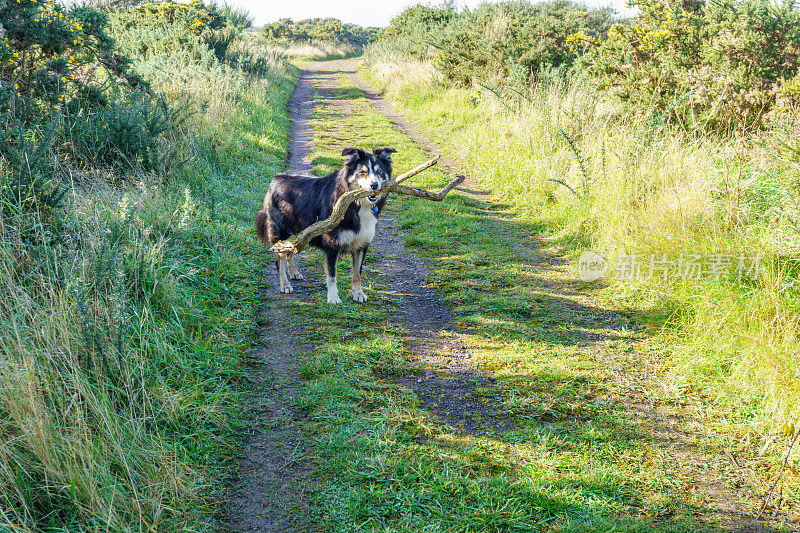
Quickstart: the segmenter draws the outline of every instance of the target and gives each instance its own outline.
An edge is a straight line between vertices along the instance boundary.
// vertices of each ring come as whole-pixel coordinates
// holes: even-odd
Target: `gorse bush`
[[[81,168],[107,168],[120,167],[163,171],[174,155],[174,147],[168,145],[163,136],[172,130],[180,121],[179,113],[170,108],[162,98],[154,96],[144,90],[136,90],[126,94],[120,93],[110,95],[105,106],[93,106],[87,101],[75,101],[64,110],[65,124],[62,135],[64,143],[62,149],[75,165]]]
[[[55,139],[59,124],[55,121],[47,129],[35,128],[21,134],[17,131],[0,130],[0,209],[3,224],[15,220],[22,226],[30,230],[37,219],[46,219],[61,205],[66,189],[52,179],[53,169],[52,159],[48,155]],[[30,237],[31,233],[26,231],[25,236]]]
[[[222,14],[218,12],[214,6],[207,7],[202,2],[196,1],[189,3],[179,3],[167,0],[163,2],[149,2],[140,5],[131,13],[144,14],[150,17],[161,18],[171,24],[184,24],[190,33],[199,35],[206,31],[212,31],[226,26],[226,20]]]
[[[800,63],[800,7],[790,0],[775,3],[765,0],[715,0],[708,2],[679,2],[648,0],[636,0],[640,13],[628,24],[617,24],[609,30],[605,39],[578,33],[571,39],[574,44],[587,50],[586,63],[597,87],[613,91],[616,95],[640,108],[667,110],[671,118],[690,128],[705,128],[723,131],[761,126],[771,112],[795,107],[800,101],[798,70]]]
[[[29,210],[35,210],[41,215],[50,213],[59,203],[62,196],[57,169],[113,168],[121,172],[133,169],[153,170],[164,167],[170,151],[163,136],[175,126],[175,115],[156,97],[151,94],[148,84],[132,69],[130,60],[118,51],[115,41],[108,33],[109,23],[108,15],[87,7],[76,7],[68,10],[53,1],[41,3],[35,0],[22,0],[8,3],[0,0],[4,4],[0,14],[0,134],[3,144],[0,154],[6,168],[2,190],[5,220],[8,224],[12,213],[22,216]]]
[[[185,28],[188,32],[201,38],[214,52],[218,59],[223,59],[228,47],[235,35],[235,28],[229,26],[225,17],[214,4],[204,5],[202,0],[194,0],[190,3],[184,4],[168,0],[163,2],[151,2],[140,5],[128,14],[132,24],[150,24],[160,20],[172,25],[177,25]]]
[[[101,87],[111,81],[120,81],[130,86],[143,85],[142,80],[128,70],[128,61],[115,52],[113,40],[105,33],[107,17],[96,10],[80,7],[68,11],[53,1],[42,3],[35,0],[0,1],[0,102],[0,126],[5,127],[39,121],[49,116],[63,103],[97,93],[91,89]]]
[[[340,20],[335,18],[313,18],[295,22],[290,19],[282,19],[276,22],[264,25],[261,30],[262,36],[269,40],[285,44],[310,43],[323,43],[335,45],[347,48],[348,53],[358,53],[362,48],[377,39],[378,28],[364,28],[355,24],[344,23]]]
[[[220,6],[214,6],[226,20],[228,25],[239,30],[241,30],[252,27],[254,19],[247,11],[241,8],[225,3],[224,3]]]
[[[431,62],[447,82],[456,86],[491,85],[493,90],[507,88],[502,95],[524,94],[537,82],[540,72],[567,71],[578,77],[586,75],[600,92],[608,91],[631,105],[632,110],[661,117],[690,129],[724,132],[762,127],[776,115],[796,109],[800,101],[800,7],[791,1],[745,0],[680,1],[636,0],[640,12],[630,21],[615,20],[611,9],[590,9],[567,0],[556,0],[537,4],[522,1],[480,5],[477,9],[459,11],[447,4],[441,7],[415,6],[404,10],[383,32],[371,56],[383,47],[417,60]]]
[[[566,42],[569,36],[579,31],[598,36],[610,27],[612,11],[608,9],[590,9],[567,0],[556,0],[535,5],[527,2],[502,2],[495,4],[483,4],[473,11],[465,10],[459,13],[451,6],[435,8],[418,5],[407,9],[392,21],[382,34],[382,41],[392,41],[394,46],[419,59],[431,59],[447,80],[459,85],[470,85],[475,82],[497,85],[511,85],[517,88],[527,86],[541,69],[571,65],[579,53]]]

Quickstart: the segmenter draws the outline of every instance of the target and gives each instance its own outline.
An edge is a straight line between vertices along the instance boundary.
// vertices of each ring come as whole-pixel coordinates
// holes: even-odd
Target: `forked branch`
[[[279,255],[291,255],[301,252],[313,238],[324,234],[332,230],[342,221],[349,206],[355,201],[375,195],[374,191],[360,190],[347,192],[339,198],[333,208],[331,215],[326,219],[313,224],[289,239],[275,243],[270,250]],[[436,157],[412,169],[386,184],[381,190],[381,194],[394,193],[403,194],[435,201],[440,201],[455,187],[464,181],[463,175],[458,177],[437,193],[416,188],[399,185],[404,181],[436,164],[440,156]]]

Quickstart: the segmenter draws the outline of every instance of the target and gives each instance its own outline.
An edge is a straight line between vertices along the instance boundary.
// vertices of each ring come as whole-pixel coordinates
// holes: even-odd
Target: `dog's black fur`
[[[360,188],[375,191],[376,196],[367,201],[355,202],[349,206],[344,218],[338,226],[329,232],[311,240],[309,244],[324,251],[329,303],[340,303],[335,280],[338,257],[341,252],[351,252],[353,259],[353,299],[358,302],[367,301],[361,286],[361,269],[366,251],[374,236],[376,220],[385,206],[386,198],[378,192],[391,179],[392,167],[391,154],[396,152],[394,148],[382,147],[369,152],[356,148],[347,148],[341,152],[346,159],[341,169],[324,177],[316,177],[279,174],[274,177],[265,196],[263,209],[258,212],[256,219],[257,230],[261,240],[271,245],[301,231],[312,224],[329,217],[338,198],[347,192]],[[283,263],[277,260],[281,291],[288,293],[293,290],[287,278]],[[292,279],[302,279],[290,259],[284,265]]]

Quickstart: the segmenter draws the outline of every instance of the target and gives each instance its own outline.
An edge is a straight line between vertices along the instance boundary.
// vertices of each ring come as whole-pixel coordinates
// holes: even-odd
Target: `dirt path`
[[[445,422],[470,434],[476,435],[509,427],[508,421],[500,414],[499,406],[479,400],[472,393],[479,387],[493,388],[494,377],[476,367],[473,356],[452,323],[452,311],[428,285],[428,278],[432,273],[421,257],[405,246],[390,203],[379,221],[376,235],[369,252],[376,255],[381,269],[392,281],[395,294],[402,299],[402,320],[412,336],[405,339],[416,356],[429,370],[418,376],[396,377],[394,381],[413,389],[429,410]],[[324,107],[326,113],[341,117],[353,113],[349,100],[340,96],[340,73],[345,72],[354,77],[351,61],[330,61],[315,65],[313,74],[306,74],[314,80],[316,105]],[[454,168],[452,161],[447,160],[447,169]]]
[[[300,385],[296,363],[303,350],[302,340],[281,311],[282,300],[306,298],[310,291],[322,290],[319,280],[295,284],[295,294],[274,299],[276,275],[271,264],[265,270],[265,300],[259,337],[253,352],[253,377],[247,403],[250,414],[247,445],[241,465],[241,474],[229,507],[229,531],[313,531],[307,500],[312,472],[300,449],[303,414],[292,406]],[[426,283],[431,273],[419,256],[407,248],[391,213],[380,220],[377,236],[372,247],[379,268],[393,280],[394,291],[402,303],[402,321],[413,333],[405,341],[430,370],[421,375],[393,379],[413,389],[428,409],[448,424],[472,435],[506,431],[510,425],[499,406],[473,397],[475,387],[494,387],[494,377],[476,367],[475,360],[454,324],[451,310]],[[614,401],[635,413],[636,429],[662,449],[676,468],[689,472],[699,494],[721,516],[720,531],[762,531],[743,527],[750,521],[740,510],[743,493],[741,474],[734,466],[720,467],[722,460],[697,442],[705,430],[701,422],[681,412],[680,406],[663,406],[653,392],[658,386],[659,370],[651,367],[631,368],[609,359],[609,375],[625,393],[618,394]],[[289,107],[293,119],[289,168],[304,173],[311,171],[310,152],[314,141],[311,120],[315,106],[325,106],[327,112],[344,116],[353,112],[349,100],[341,97],[340,74],[345,72],[367,95],[374,109],[389,118],[399,129],[431,153],[441,153],[438,147],[415,130],[355,74],[352,61],[317,62],[303,72]],[[499,236],[512,244],[541,282],[541,292],[571,312],[586,335],[578,344],[591,357],[606,357],[607,338],[592,332],[599,325],[622,331],[634,326],[627,317],[601,307],[574,284],[563,282],[575,278],[567,260],[542,248],[533,236],[515,234],[498,212],[495,224]],[[476,202],[475,209],[488,211],[490,195],[479,187],[478,181],[468,175],[466,184],[458,191]],[[441,164],[455,173],[464,173],[457,161],[442,157]]]
[[[277,278],[274,265],[270,262],[262,273],[264,302],[258,312],[258,335],[251,354],[250,378],[245,403],[247,412],[245,428],[247,436],[238,478],[229,498],[227,530],[241,532],[304,532],[312,530],[307,496],[312,487],[312,469],[301,448],[302,414],[292,403],[299,393],[300,383],[297,367],[302,348],[296,329],[281,308],[287,299],[298,299],[307,295],[309,290],[303,283],[297,283],[295,293],[277,298]],[[289,169],[310,174],[311,166],[308,158],[313,138],[310,119],[313,109],[311,76],[304,72],[301,76],[289,104],[292,119]],[[302,262],[296,263],[302,271]]]

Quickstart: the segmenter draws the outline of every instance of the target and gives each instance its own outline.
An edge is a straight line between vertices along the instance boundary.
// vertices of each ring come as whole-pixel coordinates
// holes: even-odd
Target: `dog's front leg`
[[[294,254],[287,255],[287,260],[288,274],[290,279],[295,280],[303,280],[304,278],[303,276],[296,267],[293,260]]]
[[[342,303],[338,293],[338,289],[336,279],[336,269],[338,258],[338,250],[325,250],[325,256],[324,267],[326,276],[327,294],[327,302],[333,304]]]
[[[354,302],[362,303],[367,301],[367,297],[363,291],[361,281],[361,275],[363,263],[367,250],[366,245],[364,248],[352,252],[352,293]]]
[[[286,257],[282,254],[276,254],[279,279],[280,291],[287,294],[293,292],[293,288],[287,276],[287,261]]]

